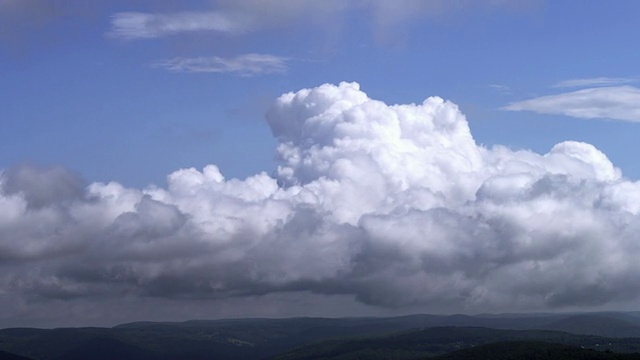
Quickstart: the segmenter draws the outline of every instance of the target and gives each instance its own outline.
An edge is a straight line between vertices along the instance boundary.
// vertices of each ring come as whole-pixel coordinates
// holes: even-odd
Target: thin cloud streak
[[[500,94],[504,94],[507,95],[512,94],[512,91],[510,87],[506,85],[500,84],[491,84],[487,86]]]
[[[582,87],[591,87],[604,86],[609,87],[619,85],[634,83],[639,80],[636,78],[622,78],[600,77],[595,78],[573,79],[562,81],[557,83],[552,86],[553,88]]]
[[[162,68],[171,71],[178,72],[201,73],[235,73],[241,76],[251,76],[276,73],[283,73],[287,71],[287,58],[266,54],[246,54],[230,58],[224,58],[216,56],[210,57],[185,58],[181,57],[155,62],[151,67]]]
[[[451,4],[442,0],[400,0],[392,2],[382,0],[342,1],[338,0],[310,1],[287,0],[273,1],[247,0],[243,1],[221,1],[213,11],[188,11],[168,13],[128,12],[120,12],[112,15],[110,30],[105,34],[109,37],[125,40],[134,40],[160,38],[175,35],[203,31],[226,35],[237,35],[261,30],[302,24],[327,29],[335,27],[336,19],[346,19],[348,12],[368,13],[374,26],[375,36],[384,41],[391,41],[399,35],[396,28],[404,26],[408,23],[422,18],[479,7],[492,8],[517,8],[540,0],[517,1],[513,0],[495,1],[489,0]]]
[[[640,122],[640,89],[632,86],[617,86],[615,87],[603,87],[583,89],[572,92],[543,96],[513,103],[502,108],[503,110],[516,111],[529,111],[542,114],[563,115],[577,118],[594,119],[598,118],[603,119]]]
[[[210,31],[225,34],[236,34],[241,33],[247,30],[247,22],[240,16],[214,11],[209,12],[184,12],[169,14],[156,14],[136,12],[127,12],[117,13],[112,16],[111,23],[112,28],[106,35],[110,37],[126,40],[147,39],[164,37],[187,32]]]

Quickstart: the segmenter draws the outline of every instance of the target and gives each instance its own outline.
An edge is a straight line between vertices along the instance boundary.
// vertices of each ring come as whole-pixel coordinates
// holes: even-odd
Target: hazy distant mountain
[[[549,341],[575,345],[594,346],[598,343],[617,351],[640,351],[640,333],[635,322],[640,320],[635,314],[618,313],[581,315],[553,314],[482,315],[478,316],[456,315],[418,315],[384,318],[311,318],[198,320],[182,322],[139,322],[124,324],[111,328],[77,328],[43,329],[16,328],[0,330],[0,350],[26,357],[33,360],[119,359],[154,360],[185,359],[265,359],[299,348],[308,350],[319,344],[322,353],[332,346],[337,351],[356,349],[357,353],[374,349],[377,354],[396,354],[400,352],[406,357],[442,354],[473,345],[502,341]],[[638,337],[638,339],[607,339],[600,337],[568,334],[564,332],[533,330],[534,329],[559,330],[579,334],[595,334],[613,337]],[[360,354],[365,358],[371,358],[372,354]]]
[[[270,357],[308,343],[330,338],[361,335],[381,334],[416,327],[413,319],[376,318],[342,319],[310,318],[292,318],[290,319],[257,319],[203,320],[172,323],[139,322],[120,325],[113,328],[69,328],[45,330],[41,329],[10,329],[0,330],[0,349],[8,350],[38,360],[113,359],[159,360],[170,359],[258,359]]]
[[[640,351],[640,339],[618,339],[587,335],[579,335],[556,331],[534,330],[502,330],[477,327],[434,327],[421,330],[403,332],[381,336],[377,336],[355,339],[329,340],[301,347],[284,354],[275,357],[274,360],[303,360],[338,359],[342,360],[359,359],[423,359],[427,357],[436,356],[488,344],[511,342],[535,342],[549,344],[562,344],[580,348],[608,351],[630,353]],[[481,356],[474,359],[493,359],[493,357]],[[640,355],[636,354],[633,358],[640,359]],[[521,358],[516,356],[509,359],[517,359]],[[532,357],[521,357],[526,360]],[[470,359],[475,357],[466,357]]]
[[[544,326],[544,329],[564,331],[577,334],[587,334],[614,337],[640,337],[640,327],[626,320],[612,316],[601,315],[583,314],[568,317],[549,324]]]

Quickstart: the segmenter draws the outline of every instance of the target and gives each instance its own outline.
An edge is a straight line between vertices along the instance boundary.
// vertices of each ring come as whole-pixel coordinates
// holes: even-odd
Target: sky
[[[640,47],[634,45],[640,30],[638,1],[464,0],[400,0],[162,1],[0,0],[0,308],[0,326],[107,326],[130,321],[247,317],[400,315],[414,313],[453,313],[630,310],[640,305],[638,225],[640,221],[640,142]]]

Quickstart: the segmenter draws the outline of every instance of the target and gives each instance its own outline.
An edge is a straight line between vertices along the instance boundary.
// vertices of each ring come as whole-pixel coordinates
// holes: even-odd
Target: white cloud
[[[209,32],[226,35],[238,35],[270,28],[286,26],[301,22],[307,25],[318,25],[322,19],[339,16],[348,6],[341,1],[329,0],[321,2],[311,1],[284,0],[275,2],[253,1],[219,1],[212,11],[189,11],[165,13],[128,12],[115,13],[111,19],[111,29],[107,32],[107,36],[126,40],[149,39],[196,32]]]
[[[404,26],[417,19],[449,12],[480,7],[499,8],[519,7],[526,3],[536,2],[537,0],[518,1],[514,0],[489,0],[469,2],[453,2],[440,0],[397,0],[393,2],[382,0],[365,0],[353,1],[331,0],[320,1],[304,0],[290,0],[270,1],[252,0],[238,1],[222,0],[216,2],[212,9],[207,11],[191,11],[160,13],[136,12],[125,12],[115,13],[111,20],[111,29],[107,32],[107,36],[128,40],[159,38],[179,34],[205,31],[228,35],[235,35],[276,28],[297,27],[317,27],[326,32],[336,31],[336,25],[347,20],[349,13],[357,12],[369,14],[377,37],[386,39],[397,35],[395,28]]]
[[[230,14],[222,12],[210,11],[212,12],[183,12],[168,14],[156,14],[136,12],[127,12],[117,13],[112,16],[111,23],[112,28],[107,34],[107,36],[128,40],[155,38],[178,34],[187,32],[210,31],[226,34],[236,34],[241,33],[247,30],[248,23],[242,16]]]
[[[571,87],[585,87],[608,86],[612,86],[633,83],[638,81],[638,79],[630,78],[622,78],[600,77],[595,78],[573,79],[558,82],[552,86],[556,88]]]
[[[580,118],[597,118],[628,121],[640,121],[640,89],[632,86],[615,86],[584,89],[572,92],[543,96],[510,104],[502,109],[514,111],[530,111],[545,114],[562,115]]]
[[[200,72],[231,73],[236,73],[243,76],[249,76],[273,73],[284,73],[287,69],[287,58],[266,54],[246,54],[230,58],[224,58],[215,56],[211,57],[184,58],[180,57],[156,62],[151,66],[178,72],[189,72],[193,73]]]
[[[277,149],[280,165],[272,176],[262,173],[243,179],[225,179],[216,166],[179,170],[169,175],[166,188],[128,189],[117,183],[83,185],[60,169],[10,168],[0,175],[0,287],[6,295],[0,299],[4,320],[13,315],[13,323],[39,316],[54,316],[61,303],[78,313],[87,308],[93,313],[136,315],[123,303],[153,304],[155,309],[201,308],[197,299],[210,299],[217,309],[262,301],[260,308],[250,307],[244,314],[287,314],[288,300],[301,294],[316,299],[355,299],[368,307],[456,312],[544,310],[550,308],[600,307],[616,301],[636,305],[640,299],[637,235],[640,230],[640,183],[627,180],[603,153],[590,144],[569,141],[558,144],[545,154],[496,147],[489,149],[476,145],[466,120],[455,104],[433,96],[419,104],[391,105],[369,98],[355,82],[327,85],[282,95],[267,114],[267,121],[279,143]]]

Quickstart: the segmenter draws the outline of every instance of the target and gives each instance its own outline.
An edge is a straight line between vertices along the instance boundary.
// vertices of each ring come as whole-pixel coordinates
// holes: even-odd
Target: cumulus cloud
[[[230,58],[224,58],[215,56],[211,57],[184,58],[180,57],[156,62],[151,66],[159,68],[163,68],[171,71],[197,73],[201,72],[218,73],[235,73],[244,76],[249,76],[274,73],[284,73],[287,69],[287,58],[266,54],[246,54]]]
[[[635,122],[640,121],[640,89],[633,86],[614,86],[612,87],[600,87],[584,89],[566,93],[538,97],[510,104],[502,109],[513,111],[530,111],[543,114],[564,115],[579,118],[597,118]]]
[[[569,141],[558,144],[545,154],[503,147],[485,148],[475,144],[466,119],[455,104],[433,96],[418,104],[392,105],[369,98],[355,82],[336,85],[328,84],[281,95],[269,110],[266,120],[279,143],[276,151],[281,163],[272,175],[261,173],[242,179],[225,179],[216,166],[178,170],[168,176],[166,188],[129,189],[115,182],[84,184],[65,170],[22,167],[5,169],[0,177],[0,289],[4,295],[0,302],[9,313],[41,317],[47,308],[77,309],[79,315],[92,308],[109,309],[116,304],[151,304],[172,309],[216,304],[215,309],[254,304],[245,314],[289,314],[272,310],[275,303],[294,296],[357,302],[376,309],[414,309],[455,312],[514,311],[605,306],[612,302],[637,304],[640,295],[637,235],[640,228],[640,183],[626,179],[601,151],[589,144]]]
[[[40,208],[46,206],[53,205],[64,201],[81,197],[84,193],[83,184],[78,177],[73,175],[67,170],[61,167],[46,168],[41,169],[26,165],[21,165],[6,171],[3,178],[3,192],[8,195],[13,195],[18,194],[25,200],[28,208]]]

